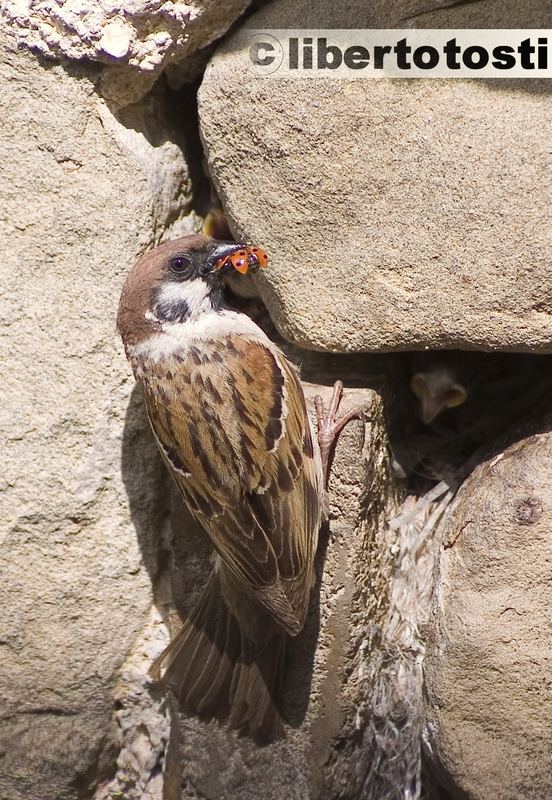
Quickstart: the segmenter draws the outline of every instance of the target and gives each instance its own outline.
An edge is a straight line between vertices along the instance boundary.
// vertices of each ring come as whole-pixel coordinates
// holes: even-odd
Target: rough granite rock
[[[179,61],[222,36],[249,4],[250,0],[230,0],[224,3],[219,0],[198,0],[188,3],[168,0],[129,0],[125,2],[102,0],[98,2],[55,0],[5,0],[2,7],[3,12],[13,25],[20,43],[47,56],[76,60],[85,59],[112,64],[127,65],[140,71],[158,74],[169,61]]]
[[[191,800],[202,796],[235,800],[328,798],[348,800],[361,796],[361,787],[369,766],[370,750],[364,739],[369,703],[370,659],[376,633],[386,611],[387,581],[391,565],[385,521],[394,503],[394,487],[388,472],[387,442],[383,423],[381,398],[369,389],[349,389],[342,410],[360,402],[370,417],[363,448],[363,425],[359,422],[349,424],[337,446],[330,487],[330,532],[321,535],[322,578],[314,597],[305,630],[296,640],[290,642],[286,679],[286,711],[290,724],[286,726],[286,738],[263,748],[214,724],[180,716],[172,706],[173,723],[165,770],[165,800]],[[202,541],[205,556],[205,535],[197,530],[197,541],[192,540],[190,520],[181,509],[173,519],[173,599],[183,614],[190,608],[205,581],[210,565],[206,558],[198,559]],[[326,400],[329,395],[328,387],[309,386],[309,397],[321,389]]]
[[[540,28],[549,25],[549,4],[543,0],[527,3],[505,0],[463,3],[405,20],[418,11],[440,5],[423,0],[338,3],[327,0],[315,5],[308,0],[277,0],[247,20],[247,29],[230,37],[217,52],[205,74],[199,97],[201,128],[212,176],[236,233],[267,248],[272,266],[262,277],[262,294],[283,336],[308,348],[342,351],[448,348],[551,352],[551,187],[549,166],[552,120],[551,82],[542,80],[351,80],[257,77],[248,72],[248,52],[238,38],[250,28],[384,28],[414,26],[421,28]]]
[[[425,666],[428,722],[426,728],[428,751],[441,768],[452,796],[470,800],[520,800],[540,800],[551,796],[552,744],[549,710],[551,706],[552,626],[549,610],[552,585],[551,531],[552,527],[552,437],[549,418],[536,429],[542,432],[522,438],[478,467],[460,489],[440,554],[440,565]]]
[[[163,800],[163,767],[170,726],[165,698],[152,689],[148,671],[153,661],[169,642],[168,632],[157,610],[153,607],[147,626],[135,644],[129,657],[121,669],[114,692],[115,719],[117,730],[116,744],[118,751],[115,775],[98,787],[93,800],[112,800],[123,797],[127,800]]]
[[[123,277],[139,253],[156,242],[173,225],[181,233],[191,195],[187,167],[176,136],[162,113],[162,95],[151,96],[144,106],[129,109],[124,124],[111,115],[94,90],[94,73],[83,68],[68,70],[17,50],[10,33],[2,36],[0,72],[2,81],[0,155],[3,166],[1,218],[2,262],[0,329],[2,403],[0,410],[2,465],[0,500],[0,608],[0,796],[15,800],[72,800],[87,795],[116,760],[118,738],[112,713],[118,671],[146,624],[151,605],[151,580],[158,571],[159,543],[148,538],[149,529],[162,530],[165,510],[159,500],[165,475],[139,403],[129,401],[133,382],[114,326]]]

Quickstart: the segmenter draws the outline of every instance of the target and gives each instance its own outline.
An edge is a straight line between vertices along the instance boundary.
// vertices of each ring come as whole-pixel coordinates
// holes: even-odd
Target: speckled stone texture
[[[172,226],[183,232],[190,199],[188,171],[177,136],[162,112],[162,95],[154,94],[142,107],[127,110],[124,124],[113,116],[94,91],[94,70],[68,70],[16,49],[10,34],[2,36],[0,71],[3,89],[0,104],[2,180],[0,315],[2,404],[0,410],[2,466],[0,500],[0,699],[0,796],[14,800],[72,800],[86,795],[117,759],[119,738],[112,712],[119,670],[146,627],[152,602],[150,578],[156,575],[160,543],[147,537],[148,529],[162,530],[165,510],[161,501],[164,473],[140,406],[129,402],[133,383],[114,325],[122,280],[136,257]],[[149,659],[161,650],[168,634],[159,620],[147,636]],[[139,688],[145,677],[131,681],[127,684]]]
[[[552,580],[552,497],[550,488],[552,477],[552,420],[549,416],[507,448],[484,461],[465,482],[458,495],[442,548],[425,668],[428,718],[426,733],[429,750],[441,768],[454,797],[474,799],[539,800],[551,796],[552,740],[548,713],[551,706],[552,630],[549,608]]]
[[[76,0],[72,2],[61,0],[5,0],[2,11],[13,26],[19,42],[31,49],[54,58],[82,59],[127,65],[141,71],[157,73],[170,61],[179,61],[220,37],[249,4],[249,0],[233,0],[223,3],[213,0],[200,0],[188,3],[159,0],[129,0],[125,2]]]

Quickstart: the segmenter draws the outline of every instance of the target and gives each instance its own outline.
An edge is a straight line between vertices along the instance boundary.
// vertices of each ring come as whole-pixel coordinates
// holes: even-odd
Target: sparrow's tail
[[[228,610],[221,591],[218,576],[213,572],[201,597],[189,618],[150,669],[150,673],[163,687],[171,689],[186,712],[204,718],[214,718],[228,721],[229,726],[261,742],[271,741],[282,734],[282,722],[279,709],[284,663],[286,634],[276,629],[260,644],[253,642],[244,635],[236,619]],[[165,671],[161,679],[161,670],[164,665]]]

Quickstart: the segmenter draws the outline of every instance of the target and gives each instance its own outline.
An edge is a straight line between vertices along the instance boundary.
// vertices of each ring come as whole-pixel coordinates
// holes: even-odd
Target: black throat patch
[[[167,298],[163,293],[163,286],[157,286],[151,289],[150,298],[150,309],[158,322],[181,323],[186,321],[194,311],[189,301],[183,298]],[[209,310],[219,311],[226,307],[223,301],[223,295],[222,286],[218,284],[208,286],[208,291],[207,295],[209,302]]]

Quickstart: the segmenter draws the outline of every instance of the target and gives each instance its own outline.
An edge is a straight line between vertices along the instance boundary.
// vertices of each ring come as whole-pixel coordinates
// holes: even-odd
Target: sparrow
[[[412,355],[410,386],[419,403],[419,413],[423,424],[428,425],[447,409],[456,409],[467,403],[477,415],[482,407],[494,409],[496,413],[507,398],[511,398],[512,393],[538,382],[542,364],[541,357],[529,354],[473,352],[469,351],[448,351],[434,352],[429,351]]]
[[[426,425],[430,424],[444,411],[451,408],[455,408],[465,403],[468,397],[468,388],[463,380],[457,365],[445,357],[424,365],[423,371],[415,371],[410,380],[410,388],[419,403],[419,411],[422,422]]]
[[[136,380],[142,385],[148,418],[162,458],[192,515],[201,525],[214,547],[214,566],[205,589],[191,615],[152,667],[152,674],[179,699],[181,706],[190,714],[227,721],[229,726],[258,740],[269,741],[282,734],[280,699],[287,636],[296,636],[304,626],[315,573],[314,562],[322,514],[325,474],[328,463],[328,443],[353,415],[354,411],[335,424],[334,417],[342,387],[336,386],[329,416],[318,408],[320,433],[325,451],[323,461],[298,376],[282,352],[247,315],[227,308],[224,299],[224,279],[233,272],[243,273],[267,264],[265,252],[241,243],[220,241],[198,234],[167,242],[142,256],[127,277],[120,299],[117,325]]]
[[[391,430],[392,447],[397,473],[405,477],[416,475],[424,478],[442,480],[443,476],[469,462],[476,452],[484,451],[490,442],[503,435],[534,409],[549,392],[551,381],[545,356],[523,353],[456,351],[427,352],[408,354],[391,374],[395,389]],[[403,392],[406,384],[412,392]]]
[[[219,206],[212,206],[204,220],[202,227],[202,234],[216,239],[228,241],[233,239],[232,233],[226,216],[223,210]]]

